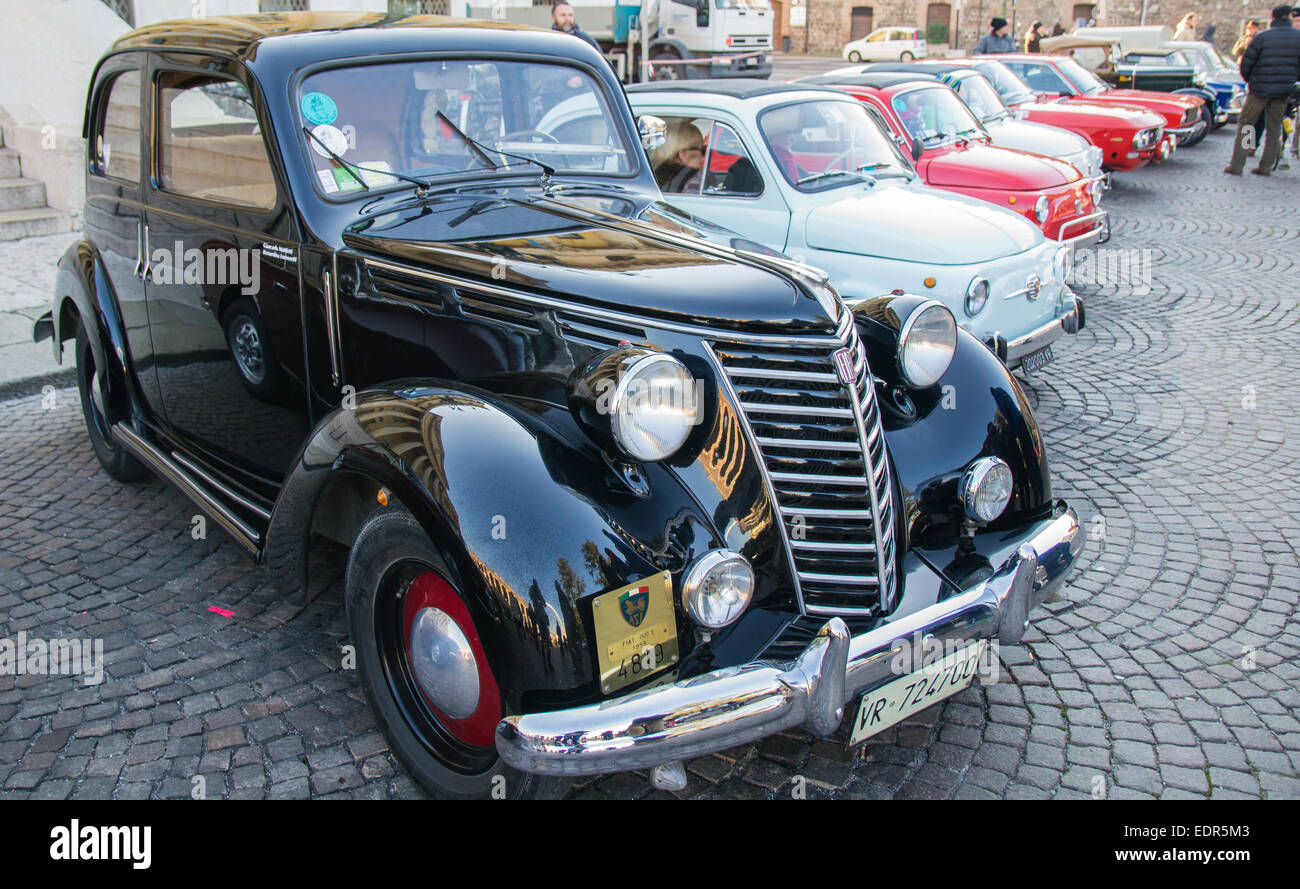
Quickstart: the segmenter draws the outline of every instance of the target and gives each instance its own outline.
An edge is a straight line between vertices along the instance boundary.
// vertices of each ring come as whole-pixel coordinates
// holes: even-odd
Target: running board
[[[120,422],[113,425],[112,430],[115,440],[151,469],[156,474],[176,487],[217,522],[235,541],[256,559],[260,555],[261,535],[231,511],[219,500],[186,468],[148,442],[129,427]]]

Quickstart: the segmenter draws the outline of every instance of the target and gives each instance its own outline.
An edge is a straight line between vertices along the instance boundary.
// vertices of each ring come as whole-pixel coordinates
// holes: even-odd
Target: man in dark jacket
[[[553,30],[565,32],[582,39],[600,52],[600,48],[594,39],[579,27],[576,23],[572,6],[564,0],[559,0],[554,5],[552,10]]]
[[[990,28],[990,33],[981,37],[973,51],[972,55],[1016,52],[1015,42],[1008,32],[1009,28],[1007,21],[999,17],[991,19]]]
[[[1243,54],[1240,64],[1241,75],[1248,85],[1248,95],[1240,114],[1232,159],[1225,172],[1234,175],[1242,174],[1247,153],[1260,138],[1254,124],[1262,110],[1265,118],[1264,148],[1259,166],[1251,171],[1259,175],[1269,175],[1281,149],[1281,128],[1289,97],[1300,77],[1300,30],[1290,27],[1291,6],[1282,4],[1273,9],[1271,26],[1254,37]]]

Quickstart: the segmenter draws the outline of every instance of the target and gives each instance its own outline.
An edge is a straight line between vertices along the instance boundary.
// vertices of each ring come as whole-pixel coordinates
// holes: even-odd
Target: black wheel
[[[112,423],[116,420],[106,402],[86,330],[79,319],[75,340],[77,378],[84,419],[93,450],[102,467],[113,478],[119,481],[134,481],[148,474],[147,468],[113,438],[111,430]]]
[[[862,60],[862,55],[857,51],[855,50],[850,52],[848,56],[848,60],[852,63],[860,63]]]
[[[903,51],[900,56],[900,62],[908,62],[913,61],[915,57],[913,53],[909,51]]]
[[[276,362],[255,304],[249,299],[238,299],[226,308],[224,325],[226,338],[239,376],[245,387],[254,395],[269,400],[279,396],[282,386],[282,373]]]
[[[569,782],[518,772],[502,764],[495,748],[495,727],[502,714],[501,696],[468,608],[445,565],[416,520],[402,509],[382,508],[362,524],[350,554],[346,571],[345,604],[363,686],[392,750],[416,782],[431,795],[439,799],[553,797],[562,794]]]
[[[651,54],[651,61],[654,68],[654,72],[651,78],[654,81],[673,81],[687,78],[682,65],[672,64],[657,65],[653,63],[680,61],[679,55],[669,50],[661,50]]]

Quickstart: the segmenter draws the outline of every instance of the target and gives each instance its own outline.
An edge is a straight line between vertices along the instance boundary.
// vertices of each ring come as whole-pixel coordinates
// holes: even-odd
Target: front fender
[[[1040,432],[1024,391],[996,355],[972,335],[960,328],[952,365],[938,383],[927,389],[908,388],[888,370],[896,359],[898,329],[892,320],[900,316],[883,310],[883,302],[859,308],[858,329],[869,349],[886,438],[903,500],[903,533],[907,548],[944,549],[954,546],[963,515],[956,488],[966,467],[982,456],[997,456],[1009,463],[1016,483],[1006,512],[988,529],[1016,529],[1045,517],[1052,512],[1050,473]]]
[[[508,397],[457,384],[404,381],[357,394],[355,408],[338,409],[322,420],[300,452],[276,502],[268,530],[265,563],[274,583],[283,591],[306,600],[306,556],[316,505],[330,479],[340,473],[357,473],[383,488],[390,504],[399,502],[415,516],[446,562],[473,615],[509,709],[545,709],[547,704],[598,693],[588,598],[665,569],[677,576],[696,553],[720,545],[706,517],[669,471],[654,465],[642,466],[648,493],[631,490],[595,447],[580,436],[566,409],[531,399]],[[679,611],[678,630],[684,649],[690,645],[689,629]]]
[[[125,325],[116,294],[97,249],[86,239],[70,245],[58,262],[51,314],[53,355],[56,362],[62,364],[63,356],[62,343],[76,336],[76,323],[79,318],[86,328],[88,341],[100,376],[101,390],[116,419],[136,414],[139,402],[131,392],[130,354]]]

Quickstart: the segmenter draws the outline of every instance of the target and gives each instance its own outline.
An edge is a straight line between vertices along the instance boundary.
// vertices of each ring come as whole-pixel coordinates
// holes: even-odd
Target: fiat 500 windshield
[[[312,164],[319,189],[331,196],[397,186],[407,177],[427,181],[451,174],[528,166],[531,161],[558,174],[615,175],[631,172],[631,152],[594,79],[582,70],[566,65],[511,61],[423,60],[342,67],[315,72],[302,80],[296,99],[303,126],[300,135]]]
[[[879,127],[872,123],[861,105],[838,101],[807,101],[773,108],[762,113],[758,119],[759,128],[771,149],[773,157],[783,174],[796,187],[805,190],[885,177],[912,178],[910,168],[895,146]]]

